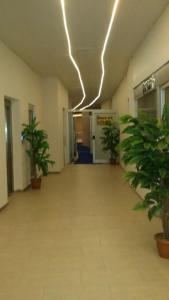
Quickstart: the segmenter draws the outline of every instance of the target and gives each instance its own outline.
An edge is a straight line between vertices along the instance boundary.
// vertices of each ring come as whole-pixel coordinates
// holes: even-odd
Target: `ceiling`
[[[29,65],[34,70],[42,76],[58,76],[69,90],[70,97],[74,100],[74,103],[79,102],[82,94],[77,74],[69,58],[68,54],[67,43],[63,23],[60,4],[60,0],[0,0],[0,39]],[[87,96],[85,104],[90,100],[97,95],[98,91],[101,73],[100,56],[105,36],[110,18],[114,0],[65,0],[68,24],[74,56],[79,65],[86,90]],[[129,60],[146,34],[168,4],[169,0],[121,0],[118,9],[105,57],[106,73],[101,100],[111,99],[110,98],[124,76],[128,65]]]

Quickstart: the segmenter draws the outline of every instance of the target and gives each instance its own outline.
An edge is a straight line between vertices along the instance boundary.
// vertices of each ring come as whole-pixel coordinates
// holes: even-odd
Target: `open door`
[[[74,114],[74,123],[75,135],[76,141],[77,153],[75,161],[75,164],[91,164],[93,163],[93,159],[91,149],[91,115],[89,111],[85,111],[77,114]]]
[[[6,99],[5,100],[5,128],[6,146],[6,155],[7,173],[7,180],[8,194],[10,194],[12,193],[14,189],[13,176],[13,156],[12,137],[12,118],[11,105],[11,101]]]
[[[107,121],[117,121],[117,114],[110,111],[106,111],[102,110],[103,111],[93,111],[93,124],[92,129],[93,147],[93,163],[109,163],[110,161],[110,156],[108,152],[104,152],[103,150],[103,146],[101,142],[101,138],[103,135],[103,127],[105,127]]]
[[[35,116],[34,109],[32,105],[29,105],[28,115],[29,121],[29,125],[32,123],[33,119]],[[34,164],[32,159],[30,157],[30,178],[32,179],[34,175]]]
[[[67,144],[68,148],[68,152],[69,162],[72,162],[74,158],[76,150],[75,132],[73,117],[73,113],[72,112],[68,112],[68,131],[69,129],[68,136],[68,142]]]

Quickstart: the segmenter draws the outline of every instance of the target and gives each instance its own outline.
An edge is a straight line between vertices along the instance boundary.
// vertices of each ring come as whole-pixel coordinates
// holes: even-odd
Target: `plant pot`
[[[169,240],[166,240],[164,237],[163,233],[157,233],[154,237],[156,241],[157,245],[158,252],[160,257],[169,259]]]
[[[41,178],[34,178],[32,179],[31,180],[31,185],[32,189],[40,189],[41,185]]]

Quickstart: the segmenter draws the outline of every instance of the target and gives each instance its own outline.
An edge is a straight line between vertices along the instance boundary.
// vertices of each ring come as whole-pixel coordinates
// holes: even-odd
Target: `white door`
[[[102,135],[103,137],[103,127],[105,127],[107,121],[112,121],[110,120],[117,121],[117,114],[111,111],[107,111],[101,110],[103,111],[93,111],[93,124],[92,128],[93,144],[93,163],[109,163],[110,161],[110,153],[103,151],[103,146],[101,140]]]

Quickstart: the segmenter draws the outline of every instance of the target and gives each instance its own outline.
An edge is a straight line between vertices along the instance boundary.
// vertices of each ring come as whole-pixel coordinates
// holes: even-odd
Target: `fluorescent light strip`
[[[80,117],[84,116],[81,114],[83,113],[78,113],[80,114],[73,114],[73,118]]]
[[[105,68],[104,61],[104,57],[106,50],[110,35],[113,24],[115,17],[118,6],[120,0],[115,0],[115,2],[113,8],[112,14],[108,29],[104,43],[101,55],[101,60],[102,72],[101,79],[100,83],[99,92],[97,96],[92,102],[85,106],[80,109],[80,111],[81,111],[91,106],[100,98],[103,86],[104,79],[105,75]]]
[[[77,71],[81,86],[83,92],[83,96],[82,99],[79,104],[75,106],[72,110],[78,109],[77,108],[81,105],[82,105],[86,97],[85,89],[84,86],[81,74],[78,66],[72,54],[72,50],[70,38],[68,28],[66,16],[65,7],[65,1],[63,0],[61,0],[61,4],[63,19],[65,31],[67,39],[68,45],[69,55],[72,62],[76,70]]]

